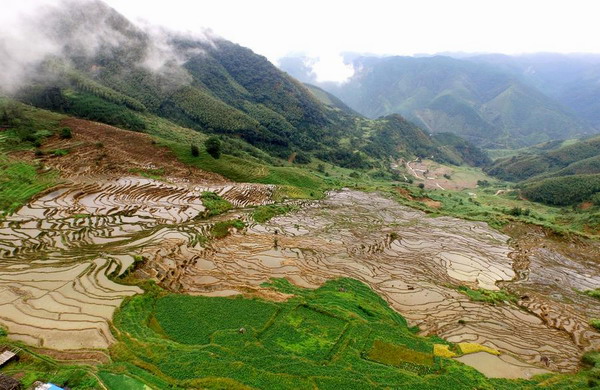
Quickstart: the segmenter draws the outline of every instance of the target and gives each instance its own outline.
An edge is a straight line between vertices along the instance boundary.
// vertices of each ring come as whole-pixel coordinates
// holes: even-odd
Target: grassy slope
[[[9,375],[25,374],[21,380],[26,387],[36,380],[42,379],[76,390],[98,389],[100,380],[110,390],[155,388],[181,390],[186,388],[231,389],[269,388],[286,389],[361,389],[384,388],[430,389],[532,389],[541,387],[550,389],[581,388],[596,384],[600,358],[598,353],[587,354],[584,360],[585,369],[576,375],[547,374],[530,380],[489,379],[471,368],[446,357],[444,350],[459,355],[483,349],[478,344],[456,345],[434,337],[417,336],[418,329],[408,327],[405,320],[364,284],[348,277],[329,281],[316,290],[299,288],[282,279],[274,280],[265,286],[292,296],[285,302],[276,302],[240,297],[231,298],[190,296],[169,293],[146,283],[146,293],[128,298],[114,316],[114,334],[118,341],[110,349],[111,363],[99,366],[65,364],[35,353],[23,344],[11,342],[0,331],[0,343],[22,348],[20,361],[6,365],[0,372]],[[511,297],[486,297],[498,305]],[[478,291],[465,291],[470,295]]]
[[[115,365],[121,367],[123,361],[149,370],[155,378],[183,387],[198,387],[215,388],[225,385],[232,388],[277,388],[281,389],[344,388],[348,389],[396,387],[400,384],[407,389],[437,388],[442,389],[477,388],[519,388],[532,384],[536,381],[489,380],[471,368],[433,354],[433,344],[445,344],[457,352],[455,347],[442,340],[417,336],[412,328],[379,297],[362,283],[349,279],[340,279],[328,282],[319,289],[311,290],[294,287],[284,280],[275,280],[271,286],[294,297],[285,302],[268,302],[255,299],[194,297],[169,294],[158,290],[128,300],[115,317],[114,323],[119,332],[119,342],[111,349]],[[403,351],[391,361],[386,357],[385,347]],[[216,316],[216,321],[208,320],[206,313]],[[133,377],[134,372],[124,371]]]
[[[10,153],[34,149],[36,143],[43,142],[44,138],[60,131],[60,120],[64,119],[62,115],[24,105],[0,97],[0,111],[8,110],[14,113],[12,121],[6,124],[7,128],[0,132],[0,214],[12,213],[22,206],[36,194],[50,187],[58,182],[58,176],[56,172],[46,171],[41,167],[10,157]]]
[[[232,180],[239,182],[251,182],[267,184],[276,184],[281,186],[281,196],[292,198],[320,198],[327,187],[322,179],[302,168],[291,166],[272,166],[245,158],[228,155],[222,155],[220,159],[215,159],[203,150],[198,157],[192,156],[188,145],[171,142],[166,142],[165,145],[169,146],[180,160],[185,163],[202,169],[218,173]]]

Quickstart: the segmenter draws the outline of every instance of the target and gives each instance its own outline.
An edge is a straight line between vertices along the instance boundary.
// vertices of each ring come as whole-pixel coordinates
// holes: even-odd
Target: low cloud
[[[104,2],[97,0],[21,0],[15,4],[4,5],[0,19],[0,91],[7,93],[15,92],[23,85],[41,77],[38,70],[42,62],[53,57],[58,58],[67,63],[69,58],[91,59],[97,55],[118,48],[135,61],[135,64],[163,75],[168,75],[171,80],[180,84],[190,82],[190,77],[179,66],[191,57],[202,53],[201,49],[196,47],[185,50],[175,50],[171,42],[175,37],[211,43],[211,33],[175,33],[160,27],[152,27],[145,23],[132,24],[119,14],[113,11]],[[140,48],[144,48],[144,52],[140,52]]]
[[[349,80],[354,74],[355,70],[351,64],[346,64],[343,57],[339,54],[335,55],[328,55],[320,56],[312,60],[312,70],[316,76],[317,82],[330,82],[343,83]]]

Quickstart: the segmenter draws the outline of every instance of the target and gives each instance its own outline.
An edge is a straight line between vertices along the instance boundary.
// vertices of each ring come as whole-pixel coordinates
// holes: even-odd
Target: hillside
[[[304,84],[313,95],[316,98],[322,103],[327,106],[335,110],[338,110],[348,115],[353,116],[362,116],[353,110],[338,98],[330,93],[319,87],[311,84],[306,83]]]
[[[49,56],[37,66],[36,71],[13,96],[35,106],[136,131],[148,132],[158,117],[178,126],[221,137],[226,143],[241,144],[256,157],[290,160],[303,165],[315,158],[349,168],[365,168],[386,167],[388,157],[434,156],[437,160],[458,164],[469,162],[456,153],[451,157],[427,134],[419,132],[423,140],[416,142],[400,142],[406,129],[403,122],[367,120],[350,109],[338,99],[317,87],[304,85],[277,68],[264,57],[248,49],[216,36],[193,37],[168,32],[150,33],[136,26],[112,9],[97,0],[85,5],[74,3],[68,12],[61,8],[52,9],[44,18],[48,37],[63,47],[61,54]],[[101,32],[96,50],[84,49],[78,35],[90,31]],[[398,143],[386,145],[387,156],[381,153],[376,134],[382,126]],[[424,141],[426,148],[419,146]]]
[[[548,150],[523,153],[511,157],[499,159],[484,169],[488,174],[506,180],[520,182],[524,193],[530,199],[558,205],[567,205],[589,200],[600,203],[597,195],[600,191],[598,180],[600,173],[600,137],[594,137],[563,146],[552,148]]]
[[[465,58],[473,62],[493,64],[515,75],[525,82],[530,84],[557,101],[594,127],[600,130],[600,85],[597,81],[600,77],[600,56],[596,54],[570,54],[538,53],[513,56],[495,54],[473,56]]]
[[[395,113],[401,114],[432,132],[452,132],[480,146],[487,148],[510,148],[526,146],[553,139],[570,137],[587,133],[592,130],[557,102],[542,93],[532,85],[523,82],[515,75],[491,64],[439,56],[429,57],[360,57],[349,56],[356,72],[350,80],[342,84],[324,83],[320,86],[336,96],[358,112],[368,117],[374,118]],[[297,77],[310,80],[310,74],[293,61],[281,61],[282,69]]]

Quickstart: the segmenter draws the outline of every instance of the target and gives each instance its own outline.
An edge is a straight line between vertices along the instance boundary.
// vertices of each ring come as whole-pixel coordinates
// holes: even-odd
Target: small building
[[[21,390],[22,388],[21,383],[17,380],[11,377],[1,374],[0,375],[0,390]]]

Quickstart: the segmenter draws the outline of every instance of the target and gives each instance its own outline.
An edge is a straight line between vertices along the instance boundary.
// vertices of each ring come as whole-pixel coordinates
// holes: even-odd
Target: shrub
[[[209,216],[213,216],[221,214],[229,210],[233,207],[232,204],[215,193],[214,192],[206,191],[201,194],[201,198],[203,205],[206,209],[203,215],[208,217]]]
[[[66,127],[65,127],[60,130],[60,138],[64,139],[68,139],[72,138],[72,132],[70,128]]]
[[[419,183],[418,186],[420,189],[424,189],[425,186],[424,183]]]
[[[191,152],[192,156],[197,157],[199,156],[199,148],[195,145],[192,144],[191,147]]]
[[[53,150],[52,153],[55,156],[64,156],[68,154],[69,152],[68,150],[60,149],[55,149],[57,150]]]
[[[212,136],[207,139],[204,144],[207,152],[210,155],[214,158],[217,159],[220,157],[221,153],[221,144],[220,140],[216,137]]]

